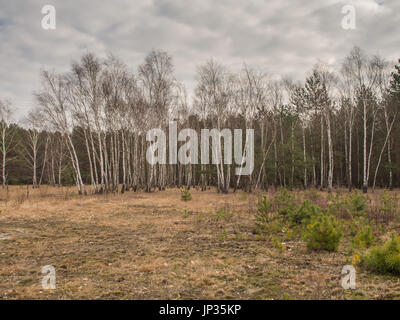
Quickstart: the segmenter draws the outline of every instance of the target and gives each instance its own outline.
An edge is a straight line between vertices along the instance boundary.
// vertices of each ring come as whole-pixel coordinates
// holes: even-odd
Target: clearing
[[[10,192],[1,191],[0,196],[2,210],[0,214],[0,299],[392,299],[400,297],[400,277],[383,276],[357,269],[357,290],[344,290],[341,286],[341,270],[344,265],[351,263],[352,253],[345,242],[337,252],[313,252],[308,250],[301,238],[285,241],[283,247],[277,246],[273,239],[259,238],[255,231],[255,216],[257,199],[263,194],[246,194],[241,191],[224,195],[216,193],[214,188],[203,192],[191,188],[192,201],[182,202],[180,189],[169,189],[165,191],[152,193],[137,193],[130,191],[122,194],[95,195],[83,197],[77,196],[72,188],[43,187],[37,189],[10,186]],[[44,290],[41,285],[42,274],[41,270],[46,264],[56,267],[56,290]],[[223,214],[215,213],[221,207]],[[320,193],[320,197],[326,197],[326,193]]]

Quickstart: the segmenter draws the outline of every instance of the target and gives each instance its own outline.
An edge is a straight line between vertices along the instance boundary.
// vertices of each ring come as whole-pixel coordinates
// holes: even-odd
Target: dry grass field
[[[216,193],[214,189],[203,192],[191,189],[192,201],[183,202],[179,188],[150,194],[129,192],[122,194],[98,195],[79,197],[72,188],[53,188],[45,186],[35,190],[21,186],[0,192],[0,299],[394,299],[400,297],[400,277],[388,275],[379,275],[357,268],[357,290],[344,290],[341,286],[341,270],[344,265],[351,263],[352,252],[347,240],[343,240],[337,252],[317,252],[308,250],[302,239],[295,237],[277,242],[275,237],[259,237],[255,231],[256,202],[263,194],[247,195],[241,191],[224,195]],[[52,264],[56,269],[56,290],[44,290],[41,285],[41,267]],[[319,193],[319,203],[327,202],[326,193]],[[387,231],[396,230],[398,224],[394,223]],[[224,214],[215,213],[222,207]],[[304,196],[304,192],[297,191],[299,197]]]

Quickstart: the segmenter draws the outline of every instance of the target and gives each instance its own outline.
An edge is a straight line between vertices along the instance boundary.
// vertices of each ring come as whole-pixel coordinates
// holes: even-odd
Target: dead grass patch
[[[349,253],[343,250],[338,253],[310,253],[300,239],[285,241],[286,250],[282,252],[274,248],[271,241],[257,239],[254,230],[256,202],[263,194],[253,195],[240,192],[221,195],[210,189],[205,192],[191,189],[192,199],[189,203],[181,201],[179,188],[150,194],[129,192],[122,194],[75,196],[72,188],[47,187],[29,190],[29,197],[26,197],[26,187],[10,187],[7,195],[0,193],[0,298],[9,299],[284,299],[392,299],[400,296],[399,278],[373,275],[360,271],[357,275],[357,291],[345,291],[340,287],[341,269],[350,259]],[[56,267],[57,290],[43,290],[40,284],[41,276],[41,267],[49,264]],[[216,212],[220,207],[233,214],[226,219],[217,219]],[[326,193],[318,193],[318,199],[322,204],[327,198]],[[297,192],[297,197],[306,198],[305,192]]]

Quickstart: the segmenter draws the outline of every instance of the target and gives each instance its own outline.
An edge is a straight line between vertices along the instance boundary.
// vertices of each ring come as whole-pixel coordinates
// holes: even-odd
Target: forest
[[[354,47],[340,62],[336,69],[322,62],[317,63],[301,82],[285,77],[277,79],[264,70],[243,64],[238,72],[233,72],[226,66],[212,59],[196,67],[196,82],[192,94],[175,78],[173,59],[167,52],[152,50],[135,71],[111,54],[105,60],[89,52],[71,64],[69,72],[61,73],[54,70],[41,70],[41,81],[34,95],[36,106],[18,121],[12,101],[0,100],[1,183],[3,189],[10,185],[26,184],[38,188],[44,184],[53,186],[74,185],[79,194],[114,192],[163,190],[167,187],[194,187],[204,190],[214,186],[220,194],[242,189],[248,193],[271,188],[306,189],[313,187],[331,192],[333,188],[362,189],[364,193],[377,188],[393,189],[400,186],[400,65]],[[205,128],[254,129],[254,170],[250,176],[235,175],[234,166],[222,161],[218,164],[149,164],[146,160],[146,132],[154,127],[167,130],[170,121],[177,121],[178,131],[189,127],[197,132]]]

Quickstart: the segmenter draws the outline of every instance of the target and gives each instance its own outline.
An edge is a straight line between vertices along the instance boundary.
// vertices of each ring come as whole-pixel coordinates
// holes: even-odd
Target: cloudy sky
[[[318,59],[337,66],[354,45],[358,45],[370,54],[378,54],[395,62],[400,56],[400,0],[206,0],[115,0],[111,1],[87,0],[83,1],[67,0],[0,0],[0,99],[9,99],[16,108],[18,119],[35,104],[32,93],[40,88],[39,73],[42,68],[68,71],[71,62],[87,52],[94,52],[103,58],[110,52],[122,59],[134,71],[151,49],[164,49],[173,56],[177,80],[184,82],[190,93],[195,84],[196,67],[211,57],[227,65],[233,70],[240,69],[243,62],[262,69],[273,76],[283,75],[302,80]],[[41,24],[43,16],[41,10],[44,5],[53,5],[56,10],[56,30],[43,30]],[[343,5],[353,5],[356,10],[356,30],[346,30],[342,29]]]

